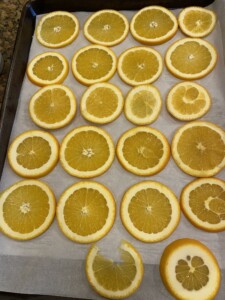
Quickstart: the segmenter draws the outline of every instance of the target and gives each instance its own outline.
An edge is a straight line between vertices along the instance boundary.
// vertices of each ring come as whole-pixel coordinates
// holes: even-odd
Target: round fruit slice
[[[129,243],[124,240],[121,244],[119,249],[121,254],[121,258],[122,262],[115,262],[111,259],[106,258],[98,252],[100,252],[100,248],[95,245],[91,247],[86,258],[86,272],[87,278],[90,284],[97,293],[104,297],[108,299],[123,299],[128,297],[134,293],[139,287],[142,281],[144,273],[144,269],[142,259],[138,251]]]
[[[0,194],[0,227],[2,232],[11,238],[19,240],[27,240],[32,239],[40,235],[48,229],[54,219],[56,202],[54,195],[48,185],[38,180],[24,180],[14,184]]]
[[[149,124],[153,122],[157,119],[161,109],[162,105],[162,101],[161,96],[159,90],[155,87],[151,85],[143,85],[132,88],[128,94],[125,101],[125,106],[124,110],[126,118],[131,122],[137,125],[145,125]]]
[[[63,47],[73,42],[77,36],[79,32],[79,23],[76,17],[72,14],[68,12],[62,11],[54,11],[43,16],[40,20],[37,26],[36,31],[36,35],[37,39],[40,43],[46,47],[53,48],[58,48]]]
[[[207,75],[212,71],[216,64],[217,60],[217,52],[215,48],[208,42],[202,39],[194,38],[185,38],[177,41],[168,48],[165,58],[166,65],[169,71],[175,76],[182,79],[188,80],[192,80],[201,78]]]
[[[179,223],[180,217],[180,207],[177,199],[173,192],[166,186],[158,182],[152,181],[145,181],[134,185],[127,190],[123,197],[120,210],[121,219],[123,224],[129,233],[135,237],[135,238],[144,242],[158,242],[165,239],[173,233]]]
[[[63,167],[70,175],[75,176],[81,178],[90,178],[101,175],[109,169],[113,161],[115,153],[114,145],[112,140],[109,134],[104,130],[94,126],[82,126],[73,130],[66,135],[62,142],[60,150],[60,160]]]
[[[198,38],[204,37],[211,33],[213,30],[215,26],[216,22],[216,16],[214,12],[208,9],[200,7],[196,7],[194,6],[192,7],[188,7],[182,10],[178,18],[178,22],[181,29],[183,33],[191,37]]]
[[[59,151],[59,147],[58,142],[55,137],[51,134],[43,131],[35,130],[31,130],[23,133],[16,137],[11,144],[8,151],[8,160],[10,165],[14,172],[23,177],[30,178],[36,178],[44,176],[51,172],[56,165],[58,161]]]
[[[109,83],[103,82],[105,83],[98,83],[91,86],[86,90],[82,97],[80,107],[82,116],[87,120],[96,123],[101,124],[105,124],[114,121],[121,113],[123,109],[124,101],[122,93],[120,89],[114,85]]]
[[[175,161],[178,166],[186,173],[193,176],[200,177],[209,177],[214,175],[218,173],[225,165],[225,133],[222,128],[219,127],[212,123],[200,121],[194,121],[179,128],[175,134],[172,143],[172,154]]]
[[[118,64],[117,69],[119,75],[124,82],[132,86],[151,83],[158,79],[162,72],[163,66],[162,58],[160,54],[155,50],[151,48],[145,47],[134,47],[124,51],[120,56],[118,60]]]
[[[52,84],[58,84],[63,82],[67,76],[69,71],[69,67],[67,59],[61,54],[56,52],[45,52],[33,58],[29,63],[27,69],[27,75],[31,82],[39,86],[44,86]]]
[[[30,115],[34,123],[43,128],[48,129],[54,129],[61,128],[69,124],[74,117],[76,112],[76,100],[75,96],[71,90],[67,87],[62,85],[51,85],[42,88],[35,93],[32,97],[30,101],[29,108]]]
[[[104,46],[96,45],[91,45],[82,48],[75,53],[72,60],[72,70],[75,78],[80,82],[85,85],[90,85],[96,83],[103,82],[109,80],[114,74],[116,70],[116,66],[117,60],[115,55],[113,51],[108,48]]]
[[[196,83],[192,82],[182,82],[175,85],[169,92],[166,103],[168,111],[176,118],[183,121],[189,121],[194,120],[201,117],[207,113],[210,108],[211,104],[211,99],[206,89],[202,86]]]
[[[155,129],[148,127],[137,127],[129,130],[124,133],[120,138],[117,145],[117,156],[119,161],[124,168],[134,174],[142,176],[146,176],[153,175],[161,171],[166,165],[169,160],[170,154],[170,147],[168,142],[165,136],[159,131]]]
[[[185,300],[203,300],[214,299],[219,290],[221,278],[220,269],[217,260],[211,251],[203,244],[196,240],[189,239],[185,238],[186,239],[180,239],[173,242],[166,247],[162,255],[160,263],[160,272],[162,280],[168,290],[176,299]]]
[[[121,13],[117,11],[109,9],[101,10],[91,15],[87,20],[84,26],[84,35],[90,42],[101,45],[106,46],[112,46],[116,45],[120,43],[125,39],[128,34],[129,30],[129,24],[127,18]]]
[[[178,24],[176,16],[172,12],[165,8],[160,6],[148,6],[138,11],[134,16],[131,21],[130,25],[130,29],[131,33],[136,40],[144,44],[153,45],[161,44],[167,41],[173,37],[176,33],[178,28]]]
[[[116,211],[116,205],[113,197],[110,191],[106,187],[99,183],[91,181],[81,181],[69,187],[60,197],[57,207],[57,219],[61,230],[68,238],[76,242],[83,243],[89,243],[94,242],[104,237],[112,227],[115,219]]]
[[[181,207],[185,215],[193,225],[201,229],[211,232],[217,232],[225,230],[225,181],[215,178],[205,178],[203,179],[198,179],[185,186],[182,192],[181,197]]]

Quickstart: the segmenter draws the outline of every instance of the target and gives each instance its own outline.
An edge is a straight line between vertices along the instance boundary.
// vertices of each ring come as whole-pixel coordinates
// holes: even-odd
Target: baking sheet
[[[67,296],[88,299],[102,299],[90,288],[85,276],[85,257],[90,245],[82,245],[72,242],[62,234],[55,220],[51,227],[41,236],[33,240],[24,242],[12,240],[0,234],[0,290],[12,292]],[[127,172],[121,167],[116,158],[110,169],[103,175],[93,179],[104,184],[113,192],[117,205],[117,218],[112,230],[98,244],[109,257],[116,258],[115,250],[123,239],[132,243],[142,255],[145,266],[144,278],[140,288],[130,299],[173,299],[164,287],[161,281],[158,267],[161,255],[165,247],[174,240],[185,237],[193,238],[199,240],[208,246],[216,256],[223,273],[223,277],[220,291],[216,299],[225,299],[225,255],[224,251],[225,239],[225,232],[210,234],[197,229],[190,224],[182,214],[180,224],[174,233],[166,240],[156,244],[144,244],[133,238],[122,226],[119,215],[119,208],[121,199],[126,189],[132,185],[143,180],[156,180],[165,184],[173,190],[178,198],[183,187],[195,178],[183,173],[171,158],[166,168],[157,175],[143,178],[134,175]],[[219,59],[215,70],[205,78],[197,81],[207,88],[212,98],[212,106],[209,112],[201,119],[213,122],[225,128],[224,112],[225,108],[225,95],[224,82],[225,76],[224,59],[225,55],[223,41],[225,41],[225,22],[223,18],[225,11],[225,1],[217,1],[208,8],[216,11],[220,18],[214,31],[207,39],[218,49]],[[179,81],[168,72],[165,66],[162,75],[154,84],[160,90],[163,101],[163,106],[159,118],[150,126],[161,130],[167,137],[170,143],[177,128],[185,123],[170,117],[165,106],[165,98],[170,88]],[[11,136],[11,140],[21,133],[29,129],[39,129],[30,119],[28,111],[28,105],[30,98],[39,88],[31,83],[25,75],[21,92],[16,116]],[[74,91],[78,105],[77,114],[73,122],[65,128],[52,131],[60,143],[67,132],[80,125],[90,124],[82,118],[79,112],[79,103],[82,95],[86,88],[75,80],[70,69],[69,74],[64,83]],[[71,176],[64,171],[59,163],[49,175],[40,179],[49,184],[58,199],[61,193],[72,184],[80,180]],[[83,25],[90,13],[77,11],[76,15],[79,20],[81,31],[77,39],[69,46],[56,50],[65,55],[70,63],[75,51],[89,43],[84,37],[82,31]],[[134,127],[122,114],[119,118],[112,123],[101,127],[108,131],[116,144],[120,135],[128,129]],[[11,171],[6,160],[0,185],[0,191],[22,179]],[[129,34],[125,41],[119,45],[112,48],[117,56],[126,48],[141,45]],[[34,36],[31,47],[29,61],[37,54],[51,50],[40,45]],[[179,30],[175,37],[163,45],[153,47],[164,56],[166,50],[174,41],[184,37]],[[124,95],[132,88],[122,82],[117,74],[109,81],[120,87]],[[122,11],[127,17],[129,21],[134,14],[134,11]],[[225,180],[225,169],[216,176]],[[178,15],[179,10],[173,12]]]

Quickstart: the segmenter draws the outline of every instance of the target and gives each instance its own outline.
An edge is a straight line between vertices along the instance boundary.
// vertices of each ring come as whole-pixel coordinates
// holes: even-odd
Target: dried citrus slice
[[[225,181],[215,178],[202,178],[194,181],[185,186],[182,192],[181,197],[181,207],[185,215],[193,225],[201,229],[211,232],[217,232],[225,230]]]
[[[44,176],[51,172],[56,165],[58,161],[59,151],[59,147],[58,142],[55,137],[51,134],[40,130],[31,130],[23,133],[17,136],[12,142],[9,148],[8,153],[8,160],[10,165],[14,172],[23,177],[30,178],[36,178]]]
[[[37,39],[40,43],[46,47],[53,48],[58,48],[63,47],[73,42],[77,36],[79,32],[79,23],[75,15],[68,12],[62,11],[54,11],[43,16],[38,23],[36,30],[36,35]]]
[[[19,240],[27,240],[32,239],[40,235],[48,229],[54,219],[56,202],[53,193],[46,183],[36,180],[29,180],[20,181],[14,184],[1,193],[0,198],[0,227],[2,232],[11,238]]]
[[[113,197],[110,191],[106,187],[99,183],[92,181],[82,181],[74,184],[64,191],[59,200],[57,207],[57,219],[61,230],[68,238],[76,242],[83,243],[89,243],[94,242],[104,237],[112,227],[115,219],[116,211],[116,205]]]
[[[161,44],[167,41],[173,37],[176,33],[178,28],[178,24],[176,16],[172,12],[165,8],[160,6],[148,6],[138,11],[133,17],[130,24],[130,29],[131,33],[136,40],[144,44],[153,45]]]
[[[172,143],[172,154],[175,161],[178,166],[186,173],[193,176],[200,177],[209,177],[214,175],[218,173],[225,165],[225,133],[223,129],[212,123],[208,122],[198,121],[194,121],[183,126],[178,129],[174,136]]]
[[[104,297],[108,299],[123,299],[133,294],[139,287],[142,281],[144,273],[144,269],[142,259],[138,251],[129,243],[124,240],[121,244],[119,249],[121,254],[121,262],[115,262],[111,259],[105,257],[99,253],[100,251],[99,247],[95,245],[92,246],[89,251],[86,258],[86,272],[87,278],[90,284],[97,293]]]
[[[162,58],[160,54],[155,50],[151,48],[145,47],[133,47],[126,50],[119,56],[117,70],[119,75],[124,82],[130,85],[134,86],[144,84],[148,84],[153,82],[158,79],[162,72],[163,66]]]
[[[121,219],[123,224],[129,233],[135,237],[135,238],[144,242],[158,242],[165,239],[173,233],[179,223],[180,217],[180,208],[179,203],[175,195],[167,186],[155,181],[145,181],[134,185],[127,190],[122,199],[120,211]]]
[[[185,38],[177,41],[170,46],[167,51],[165,58],[166,65],[169,71],[175,76],[182,79],[189,80],[198,79],[203,77],[207,75],[212,71],[216,64],[217,60],[217,52],[215,48],[208,42],[202,39],[196,38]]]
[[[122,93],[120,89],[114,85],[109,83],[103,82],[105,83],[98,83],[91,86],[85,91],[82,97],[80,105],[81,113],[84,118],[89,121],[100,124],[105,124],[111,122],[117,118],[121,113],[123,109],[124,101]]]
[[[206,89],[202,86],[196,83],[192,82],[181,82],[172,87],[168,94],[166,103],[168,111],[176,118],[180,120],[187,121],[194,120],[201,117],[207,113],[210,108],[211,104],[211,99],[209,94]]]
[[[165,136],[159,131],[155,129],[148,127],[135,127],[125,132],[120,138],[118,142],[116,151],[118,159],[122,166],[127,170],[137,175],[143,176],[147,176],[155,174],[161,171],[166,165],[169,159],[170,155],[170,147],[168,142]]]
[[[115,55],[113,51],[108,48],[104,46],[98,45],[91,45],[82,48],[75,53],[72,60],[72,70],[75,78],[80,82],[85,85],[90,85],[96,83],[103,82],[109,80],[114,74],[116,70],[116,66],[117,60]]]
[[[83,126],[74,129],[65,136],[62,142],[60,150],[60,160],[63,167],[70,175],[75,176],[81,178],[89,178],[101,175],[109,169],[113,161],[115,153],[114,146],[113,142],[109,134],[104,130],[100,128],[93,126]]]
[[[203,300],[214,299],[219,290],[221,278],[220,269],[217,260],[211,251],[203,244],[196,240],[184,238],[186,239],[180,239],[173,242],[166,247],[162,255],[160,263],[160,272],[162,280],[168,290],[176,299],[185,300]]]
[[[116,45],[120,43],[125,39],[128,34],[129,30],[129,24],[127,18],[121,13],[115,10],[110,9],[101,10],[96,12],[89,17],[85,23],[83,31],[84,31],[84,35],[90,42],[101,45],[106,46],[112,46]]]
[[[162,101],[161,96],[159,90],[155,87],[151,85],[143,85],[132,88],[126,96],[124,111],[126,118],[131,122],[137,125],[145,125],[149,124],[153,122],[157,119],[161,109],[162,105]]]
[[[215,26],[216,22],[216,14],[212,11],[210,10],[205,8],[192,6],[193,7],[188,7],[182,10],[180,14],[179,13],[178,21],[180,28],[184,34],[188,35],[188,36],[196,38],[196,37],[200,38],[206,36],[212,32]]]
[[[63,85],[51,85],[42,88],[35,93],[32,97],[30,101],[29,108],[30,115],[34,123],[43,128],[48,129],[54,129],[61,128],[69,124],[74,117],[76,112],[76,100],[75,96],[72,91],[67,87]]]

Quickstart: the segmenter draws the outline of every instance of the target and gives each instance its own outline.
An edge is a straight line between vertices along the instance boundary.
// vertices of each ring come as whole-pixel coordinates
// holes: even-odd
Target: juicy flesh
[[[136,117],[141,118],[145,118],[149,116],[153,113],[154,107],[156,105],[156,101],[155,97],[152,92],[143,90],[135,94],[134,95],[131,102],[131,108],[132,112]]]
[[[201,33],[207,31],[211,26],[213,20],[211,14],[201,11],[193,11],[193,10],[186,13],[184,19],[183,18],[183,23],[187,30],[194,33]]]
[[[39,59],[34,65],[33,68],[33,73],[39,78],[43,80],[50,80],[48,81],[54,80],[61,74],[64,68],[62,61],[58,58],[58,57],[49,55]]]

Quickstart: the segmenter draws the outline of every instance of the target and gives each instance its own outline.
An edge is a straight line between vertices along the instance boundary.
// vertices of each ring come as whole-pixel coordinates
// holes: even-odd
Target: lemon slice
[[[82,97],[80,105],[81,113],[84,118],[89,121],[99,124],[105,124],[114,121],[121,113],[123,109],[124,101],[122,93],[120,89],[114,85],[109,83],[103,82],[105,83],[98,83],[91,86],[85,91]]]
[[[78,35],[79,31],[79,23],[75,15],[68,12],[62,11],[54,11],[43,16],[40,20],[37,26],[36,31],[36,35],[37,39],[40,43],[46,47],[53,48],[60,48],[72,43]]]
[[[72,69],[74,77],[80,82],[85,85],[89,85],[109,80],[114,74],[116,70],[117,59],[113,51],[108,48],[104,46],[98,45],[91,45],[82,48],[75,53],[72,60]]]
[[[134,174],[142,176],[147,176],[155,174],[161,171],[166,165],[169,159],[170,155],[170,147],[168,142],[165,136],[159,131],[155,129],[148,127],[135,127],[125,132],[119,139],[116,150],[118,159],[121,164],[126,170],[131,172]]]
[[[174,136],[172,143],[172,154],[175,161],[178,166],[186,173],[193,176],[200,177],[209,177],[214,175],[218,173],[225,165],[225,133],[223,129],[212,123],[208,122],[198,121],[194,121],[183,126],[178,129]]]
[[[23,133],[17,136],[12,142],[9,148],[8,153],[8,160],[10,165],[14,172],[23,177],[28,178],[36,178],[44,176],[51,172],[56,165],[58,161],[59,151],[59,147],[58,142],[55,137],[51,134],[43,131],[37,130],[31,130]]]
[[[72,91],[68,87],[61,85],[51,85],[42,88],[35,93],[31,98],[29,105],[29,109],[30,115],[34,123],[43,128],[48,129],[56,129],[61,128],[69,124],[74,117],[76,112],[76,100],[75,96]]]
[[[180,220],[180,208],[178,200],[174,194],[167,186],[155,181],[145,181],[134,185],[127,190],[122,199],[120,211],[121,219],[123,224],[129,233],[135,237],[135,238],[144,242],[158,242],[165,239],[171,235],[178,225]]]
[[[99,183],[91,181],[80,181],[82,182],[76,183],[65,190],[61,196],[57,205],[57,219],[61,230],[68,238],[76,242],[83,243],[89,243],[94,242],[104,237],[109,232],[113,225],[116,213],[116,205],[113,197],[110,191],[106,187]]]
[[[153,122],[158,118],[162,105],[162,101],[161,96],[159,90],[155,87],[151,85],[142,85],[133,88],[130,90],[126,98],[124,110],[126,118],[131,122],[137,125],[145,125],[149,124]]]
[[[205,8],[192,6],[193,7],[188,7],[182,10],[180,14],[179,13],[178,21],[180,28],[184,34],[185,34],[191,37],[198,38],[204,37],[210,34],[213,30],[216,24],[216,14],[212,11],[208,9]]]
[[[202,178],[194,181],[185,186],[182,192],[181,197],[181,207],[184,213],[191,223],[195,226],[201,229],[211,232],[217,232],[225,230],[225,181],[215,178]]]
[[[101,45],[106,46],[114,46],[120,43],[125,39],[128,34],[129,30],[129,24],[127,18],[121,13],[115,10],[107,9],[96,12],[89,17],[85,23],[83,31],[84,31],[84,36],[92,43]]]
[[[117,70],[120,77],[124,82],[132,86],[135,86],[143,84],[148,84],[153,82],[157,80],[160,75],[161,75],[163,67],[163,63],[161,55],[155,50],[151,48],[145,47],[133,47],[126,50],[119,56]]]
[[[170,46],[167,51],[165,58],[166,65],[169,71],[175,76],[181,79],[190,80],[198,79],[204,77],[210,73],[214,68],[216,64],[217,60],[217,52],[213,45],[206,41],[202,39],[196,38],[185,38],[177,41]]]
[[[108,299],[123,299],[133,294],[139,287],[142,281],[144,273],[144,269],[141,256],[138,252],[129,242],[123,241],[121,244],[119,249],[121,254],[121,258],[122,262],[115,262],[111,259],[106,258],[98,252],[100,252],[99,246],[94,245],[92,246],[89,251],[86,258],[86,272],[87,278],[90,284],[97,293],[104,297]]]
[[[185,121],[189,121],[194,120],[201,117],[207,113],[211,106],[211,99],[209,94],[206,89],[202,86],[196,83],[192,82],[181,82],[172,87],[167,97],[167,103],[166,101],[167,108],[171,115],[180,120]]]
[[[67,134],[64,138],[61,145],[60,152],[60,159],[62,166],[66,172],[73,176],[81,178],[90,178],[101,175],[109,169],[114,159],[115,151],[113,142],[109,134],[104,130],[100,128],[93,126],[83,126],[74,129]]]
[[[184,238],[186,239],[180,239],[173,242],[166,247],[162,255],[160,263],[160,272],[162,280],[168,290],[176,299],[185,300],[203,300],[214,299],[219,290],[221,278],[220,269],[216,259],[212,252],[203,244],[196,240]]]
[[[150,45],[154,45],[161,44],[167,41],[173,37],[176,33],[178,29],[178,23],[176,17],[172,12],[165,8],[160,6],[148,6],[138,11],[133,17],[130,24],[130,29],[131,33],[135,39],[141,43]]]
[[[48,185],[38,180],[23,180],[12,185],[0,194],[0,226],[2,233],[3,233],[11,238],[19,240],[27,240],[32,239],[40,235],[48,229],[54,219],[56,202],[54,195]]]

